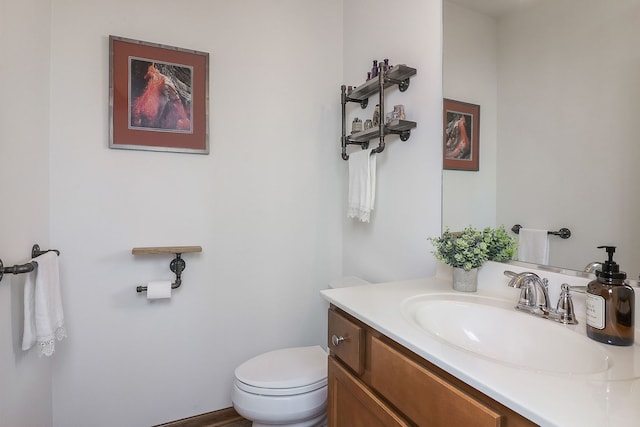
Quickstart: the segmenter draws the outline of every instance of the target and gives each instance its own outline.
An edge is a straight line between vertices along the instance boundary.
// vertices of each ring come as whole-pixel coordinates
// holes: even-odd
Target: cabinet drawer
[[[330,309],[328,313],[328,346],[332,353],[358,374],[364,373],[364,358],[365,354],[364,347],[364,341],[365,332],[363,328],[346,318],[334,309]]]
[[[371,350],[371,384],[377,390],[395,406],[420,426],[483,427],[498,427],[503,426],[503,416],[399,352],[375,337],[372,337]]]

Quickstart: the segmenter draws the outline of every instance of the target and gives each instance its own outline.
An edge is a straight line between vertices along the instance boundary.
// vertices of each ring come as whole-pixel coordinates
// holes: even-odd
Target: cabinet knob
[[[345,340],[346,339],[342,336],[340,336],[332,335],[332,336],[331,340],[333,345],[337,347],[341,342]]]

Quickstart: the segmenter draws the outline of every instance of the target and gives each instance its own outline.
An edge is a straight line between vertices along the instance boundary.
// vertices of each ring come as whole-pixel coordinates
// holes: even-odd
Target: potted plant
[[[477,290],[477,278],[478,270],[487,260],[504,261],[511,259],[516,249],[516,240],[508,235],[503,225],[496,229],[488,227],[481,231],[469,226],[461,232],[451,232],[447,227],[440,237],[430,238],[434,248],[433,253],[438,260],[453,267],[453,289],[461,291],[472,292]]]

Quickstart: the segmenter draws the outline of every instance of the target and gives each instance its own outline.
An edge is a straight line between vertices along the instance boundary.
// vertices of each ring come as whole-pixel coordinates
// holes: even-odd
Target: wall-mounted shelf
[[[168,247],[140,247],[132,249],[132,254],[178,254],[187,253],[202,252],[202,246],[170,246]]]
[[[370,153],[381,153],[385,148],[385,136],[389,134],[397,134],[403,142],[408,140],[412,129],[418,126],[416,122],[404,120],[394,120],[384,125],[385,115],[384,93],[385,89],[396,85],[401,92],[406,91],[409,86],[410,78],[417,73],[416,69],[403,64],[395,66],[385,71],[382,62],[380,62],[378,76],[353,89],[350,93],[346,93],[346,85],[341,85],[342,127],[341,146],[342,150],[341,155],[344,160],[348,160],[347,145],[360,145],[362,149],[368,148],[370,139],[379,139],[378,146]],[[363,109],[367,107],[369,97],[378,93],[380,125],[348,135],[346,133],[346,103],[351,102],[358,102]]]
[[[410,81],[409,79],[417,73],[417,69],[402,64],[401,65],[397,65],[386,71],[383,76],[384,80],[383,85],[385,89],[397,84],[401,92],[404,92],[409,86]],[[347,94],[347,101],[360,103],[362,108],[366,108],[368,104],[368,98],[373,95],[379,92],[380,88],[379,82],[377,78],[374,78],[355,88],[351,93]]]
[[[394,120],[384,126],[384,130],[385,134],[399,134],[402,141],[406,141],[408,138],[408,134],[405,138],[403,137],[407,131],[416,127],[416,122],[404,120]],[[360,132],[353,133],[347,137],[349,143],[354,143],[359,144],[366,142],[379,136],[380,127],[374,127]]]

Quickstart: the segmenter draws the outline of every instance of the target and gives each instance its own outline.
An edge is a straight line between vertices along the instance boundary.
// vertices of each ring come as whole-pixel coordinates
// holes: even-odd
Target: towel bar
[[[15,265],[8,267],[4,267],[2,260],[0,258],[0,281],[1,281],[5,273],[17,274],[21,274],[26,273],[33,271],[37,268],[37,261],[31,261],[25,264]],[[47,252],[53,251],[58,255],[61,253],[57,250],[53,249],[41,251],[39,245],[34,244],[32,248],[31,257],[35,258]]]
[[[567,228],[561,228],[560,230],[556,231],[548,231],[549,236],[550,235],[554,235],[558,236],[563,239],[567,239],[571,237],[571,231]],[[522,227],[520,224],[515,224],[510,230],[516,234],[519,234],[519,232]]]

